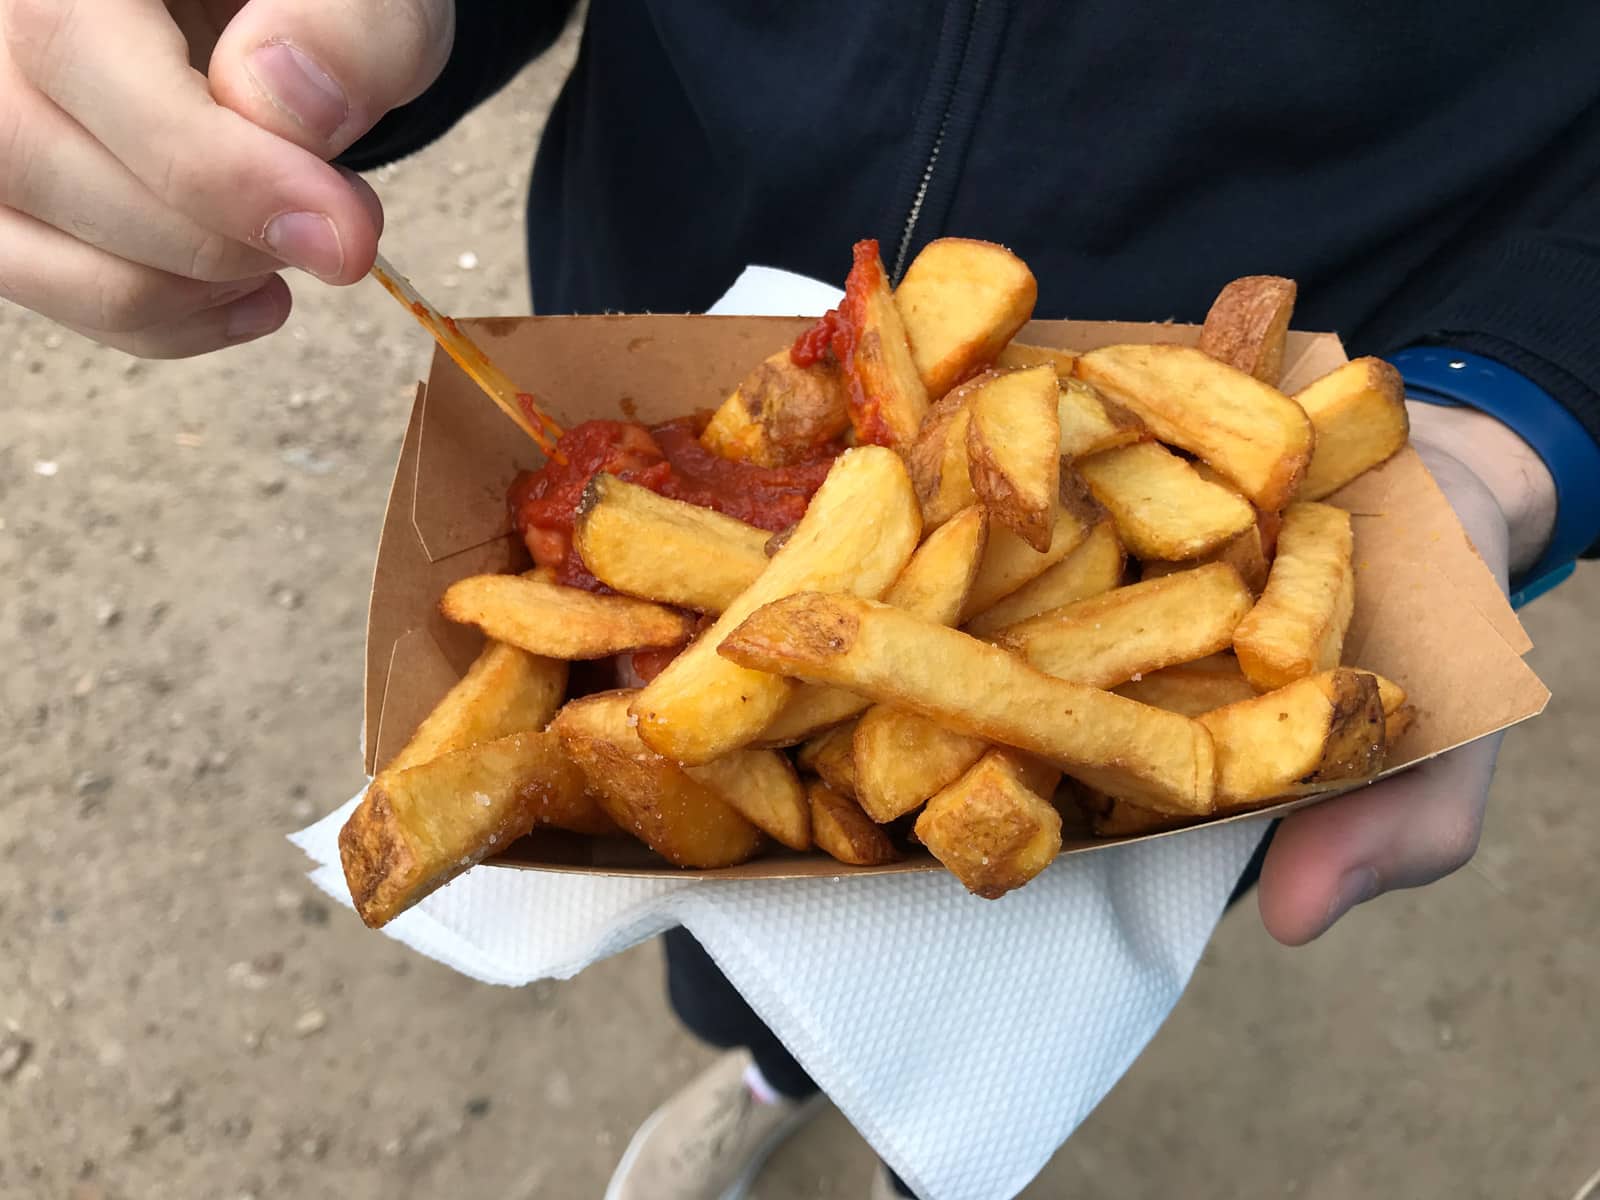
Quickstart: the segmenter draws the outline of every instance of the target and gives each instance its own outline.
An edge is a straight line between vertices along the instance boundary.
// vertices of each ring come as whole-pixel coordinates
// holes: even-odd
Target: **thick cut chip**
[[[1060,390],[1053,368],[1043,366],[990,375],[969,397],[971,413],[967,437],[970,479],[977,495],[993,517],[1042,554],[1049,551],[1053,528],[1053,512],[1060,490],[1059,426],[1056,406]]]
[[[760,831],[733,807],[716,787],[691,777],[681,767],[653,752],[640,740],[628,709],[634,692],[618,691],[593,695],[567,703],[551,724],[569,755],[577,763],[607,814],[626,832],[632,834],[669,861],[681,867],[712,868],[733,865],[753,857],[760,845]]]
[[[1058,447],[1060,455],[1070,461],[1092,454],[1145,440],[1149,435],[1139,420],[1127,411],[1107,403],[1091,386],[1076,378],[1061,381],[1057,406],[1059,434]]]
[[[1034,753],[1092,785],[1165,811],[1205,813],[1211,810],[1214,786],[1212,746],[1205,728],[1184,717],[1141,705],[1110,693],[1045,675],[1011,654],[961,632],[918,619],[889,606],[849,596],[809,593],[790,597],[759,610],[723,641],[720,653],[749,667],[843,687],[885,703],[916,711],[956,731]]]
[[[759,829],[789,848],[802,852],[810,847],[810,811],[802,784],[787,758],[771,751],[742,750],[705,764],[683,768],[690,777],[710,787],[738,812]]]
[[[1077,355],[1073,351],[1024,344],[1012,341],[996,357],[993,364],[997,369],[1005,370],[1040,365],[1051,365],[1057,370],[1058,378],[1063,381],[1071,377]]]
[[[1297,294],[1297,285],[1293,279],[1266,275],[1235,278],[1221,290],[1206,316],[1198,347],[1208,355],[1275,387],[1281,375],[1286,338]]]
[[[974,894],[993,900],[1029,882],[1056,858],[1061,848],[1062,818],[1050,800],[1061,775],[1057,770],[1013,750],[989,750],[967,773],[934,796],[917,819],[915,833],[928,850]]]
[[[548,813],[569,818],[592,809],[583,778],[552,733],[526,732],[456,750],[406,770],[381,772],[339,833],[341,862],[356,910],[368,926],[378,928],[488,855],[531,831]]]
[[[849,865],[862,866],[883,865],[897,860],[900,855],[886,834],[861,809],[852,799],[834,790],[823,780],[811,780],[807,788],[814,839],[817,846],[836,860]]]
[[[985,740],[951,730],[920,714],[881,704],[871,707],[856,724],[853,740],[855,798],[874,820],[885,824],[921,806],[935,793],[964,774],[989,746]]]
[[[1317,501],[1333,493],[1369,469],[1383,463],[1407,443],[1409,431],[1403,380],[1393,365],[1372,356],[1353,360],[1308,386],[1294,397],[1310,418],[1315,434],[1315,451],[1298,494],[1300,499]]]
[[[1237,484],[1257,507],[1271,511],[1282,509],[1292,497],[1310,461],[1314,438],[1310,420],[1297,404],[1275,388],[1196,349],[1177,345],[1120,345],[1089,352],[1079,357],[1074,371],[1109,400],[1133,412],[1158,439],[1193,453]]]
[[[910,264],[894,294],[920,377],[930,398],[937,399],[975,370],[992,362],[1032,315],[1038,287],[1028,266],[1008,249],[993,243],[961,238],[941,238],[928,243]]]
[[[1308,502],[1292,505],[1285,514],[1278,540],[1277,553],[1261,598],[1235,632],[1234,647],[1244,674],[1258,690],[1267,691],[1339,664],[1354,605],[1353,536],[1349,513],[1325,504]]]
[[[918,505],[900,457],[892,450],[866,445],[839,456],[793,533],[752,585],[729,605],[719,619],[645,687],[633,703],[641,738],[656,751],[679,763],[704,763],[751,743],[775,717],[795,690],[789,681],[739,666],[717,655],[718,643],[755,609],[783,596],[806,589],[843,590],[876,598],[894,582],[915,550],[922,530]]]
[[[924,527],[934,529],[958,512],[976,503],[977,497],[970,475],[967,442],[972,412],[966,403],[971,391],[965,386],[940,400],[931,410],[918,435],[906,452],[906,463],[922,508]]]
[[[1048,551],[1040,553],[1011,530],[991,524],[987,546],[961,616],[962,624],[990,608],[1062,561],[1086,540],[1091,530],[1104,519],[1105,513],[1095,502],[1081,479],[1073,472],[1063,471],[1060,492],[1051,517],[1052,532]]]
[[[800,747],[796,755],[799,766],[819,776],[833,789],[843,795],[854,798],[856,793],[853,741],[855,721],[817,735]]]
[[[565,662],[532,654],[503,642],[489,641],[464,677],[450,689],[401,750],[383,769],[392,772],[402,771],[476,744],[493,741],[514,733],[542,730],[561,704],[569,670]]]
[[[1151,559],[1141,562],[1141,578],[1146,580],[1158,578],[1208,563],[1226,564],[1236,570],[1253,595],[1259,595],[1265,587],[1270,565],[1266,555],[1259,520],[1244,531],[1196,560],[1175,562]]]
[[[909,444],[917,435],[929,406],[929,395],[912,354],[907,332],[874,243],[858,243],[843,306],[855,326],[856,338],[847,369],[851,382],[850,417],[859,443],[895,447]]]
[[[628,595],[703,612],[718,613],[754,581],[768,563],[765,547],[772,534],[707,508],[663,497],[648,489],[605,474],[595,474],[586,488],[575,517],[574,546],[587,569],[605,584]]]
[[[1302,679],[1269,693],[1204,714],[1197,719],[1211,732],[1215,743],[1217,779],[1216,803],[1219,811],[1254,807],[1319,784],[1367,778],[1382,768],[1385,745],[1385,717],[1376,679],[1370,673],[1341,668]]]
[[[701,435],[701,443],[721,457],[768,466],[784,466],[809,460],[850,428],[848,393],[843,374],[833,359],[825,357],[803,368],[794,364],[787,348],[765,359],[720,406]]]
[[[1037,615],[1111,590],[1121,584],[1125,569],[1125,556],[1112,521],[1102,520],[1093,527],[1087,536],[1071,553],[1030,582],[969,620],[964,628],[975,635],[984,636]]]
[[[1219,652],[1230,645],[1236,626],[1251,609],[1253,597],[1230,566],[1213,564],[1124,587],[1035,617],[1000,632],[995,643],[1018,654],[1040,670],[1063,679],[1109,689],[1141,675]]]
[[[693,633],[693,621],[683,612],[629,597],[598,595],[524,576],[484,575],[460,579],[446,590],[439,607],[446,619],[480,628],[486,635],[538,655],[567,660],[595,659],[635,649],[678,645]]]
[[[1247,502],[1233,492],[1204,480],[1191,465],[1153,441],[1106,451],[1078,461],[1077,468],[1093,496],[1112,517],[1123,544],[1139,559],[1187,560],[1202,556],[1249,529],[1255,522],[1255,513]]]
[[[883,595],[884,602],[940,624],[954,624],[960,614],[980,564],[987,537],[987,521],[983,509],[975,505],[936,529],[920,546],[898,578]],[[842,690],[801,684],[758,740],[763,746],[787,746],[864,712],[871,702]]]
[[[1230,654],[1215,654],[1192,662],[1171,666],[1130,681],[1116,689],[1118,694],[1145,704],[1192,717],[1244,700],[1253,699],[1258,693],[1244,676],[1235,657]]]

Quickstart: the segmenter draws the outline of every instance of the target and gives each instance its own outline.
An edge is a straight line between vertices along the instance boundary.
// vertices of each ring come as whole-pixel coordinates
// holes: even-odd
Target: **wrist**
[[[1480,481],[1505,520],[1508,567],[1512,577],[1526,571],[1540,559],[1550,542],[1557,514],[1557,494],[1553,476],[1540,455],[1510,427],[1487,413],[1464,407],[1451,407],[1407,401],[1413,441],[1421,451],[1425,448],[1448,456]]]

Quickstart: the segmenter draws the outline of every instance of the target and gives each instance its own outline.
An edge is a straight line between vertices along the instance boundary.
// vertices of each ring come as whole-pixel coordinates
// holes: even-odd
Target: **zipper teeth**
[[[903,273],[912,238],[933,176],[947,128],[949,119],[947,111],[941,122],[911,205],[898,247],[893,272],[894,279],[897,283]]]
[[[910,246],[936,167],[947,131],[951,110],[954,105],[956,83],[961,75],[970,45],[972,34],[984,5],[984,0],[976,0],[969,18],[966,42],[963,46],[961,59],[956,68],[956,80],[952,81],[951,94],[947,97],[937,132],[904,225],[892,273],[892,279],[897,285],[905,268]]]

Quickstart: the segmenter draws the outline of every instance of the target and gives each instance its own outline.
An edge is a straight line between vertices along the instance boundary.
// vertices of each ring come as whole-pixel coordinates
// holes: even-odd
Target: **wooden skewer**
[[[441,314],[380,254],[370,274],[430,332],[449,357],[495,402],[498,407],[539,445],[546,455],[563,464],[567,460],[555,446],[563,431],[560,426],[545,413],[532,395],[519,389],[458,326],[454,320]]]

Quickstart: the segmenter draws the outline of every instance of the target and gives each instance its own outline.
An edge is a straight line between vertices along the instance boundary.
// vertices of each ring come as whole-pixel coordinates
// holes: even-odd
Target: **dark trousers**
[[[768,1083],[787,1098],[798,1100],[814,1095],[819,1088],[721,973],[707,953],[684,928],[675,928],[665,933],[668,990],[672,1006],[680,1021],[701,1040],[722,1048],[747,1047]],[[1253,889],[1259,878],[1262,861],[1276,827],[1275,823],[1247,866],[1229,902],[1230,907]],[[914,1194],[895,1176],[896,1190],[905,1197]]]

